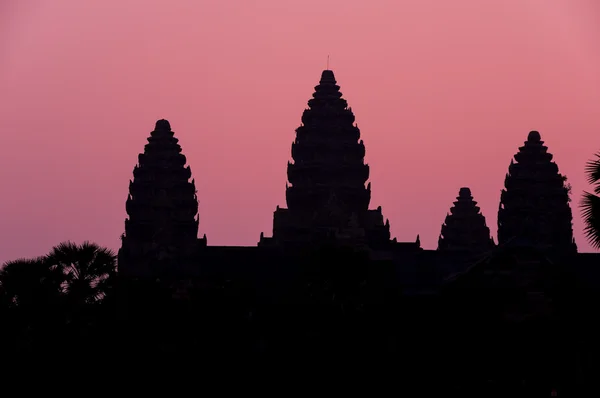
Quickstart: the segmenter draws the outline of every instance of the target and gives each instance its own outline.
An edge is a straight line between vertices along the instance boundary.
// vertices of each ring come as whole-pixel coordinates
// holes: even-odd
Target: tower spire
[[[507,243],[523,245],[530,245],[562,252],[576,252],[576,247],[573,240],[572,219],[572,213],[569,204],[569,194],[570,188],[566,182],[566,177],[559,173],[558,165],[552,160],[553,156],[544,144],[538,131],[531,131],[528,135],[527,140],[511,161],[505,180],[505,187],[502,191],[498,216],[498,243],[503,244]]]
[[[156,122],[155,128],[151,133],[143,152],[138,157],[138,162],[133,171],[133,179],[129,185],[129,193],[126,203],[126,210],[128,217],[125,221],[125,233],[122,238],[122,246],[119,252],[119,269],[128,272],[137,272],[130,267],[148,266],[158,258],[162,264],[180,263],[186,255],[193,253],[198,243],[197,235],[198,229],[198,205],[194,180],[190,182],[191,170],[186,164],[186,159],[168,121],[163,119]]]
[[[480,211],[476,201],[474,201],[470,190],[467,186],[459,189],[459,194],[444,222],[442,226],[438,244],[438,250],[458,250],[472,252],[483,252],[493,247],[493,242],[490,237],[490,232],[484,217]]]
[[[329,65],[330,57],[331,56],[327,55],[327,61],[326,70],[329,70]]]
[[[342,95],[332,70],[327,69],[322,72],[320,81],[302,116],[302,125],[296,129],[296,138],[291,147],[293,162],[288,163],[287,173],[289,184],[286,190],[287,209],[279,209],[275,212],[273,235],[274,241],[302,241],[318,239],[321,234],[335,234],[341,230],[347,230],[354,213],[355,225],[353,236],[365,236],[366,241],[389,242],[389,224],[385,224],[383,216],[379,210],[368,210],[371,192],[365,185],[369,176],[369,166],[364,163],[365,147],[360,137],[360,131],[354,123],[355,117]]]

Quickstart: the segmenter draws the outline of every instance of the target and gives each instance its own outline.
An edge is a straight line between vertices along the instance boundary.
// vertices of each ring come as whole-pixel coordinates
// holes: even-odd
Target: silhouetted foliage
[[[40,307],[56,305],[62,295],[62,288],[63,276],[60,268],[50,265],[46,257],[31,259],[21,259],[5,263],[0,270],[0,293],[2,297],[3,304],[8,308],[16,308],[26,310]]]
[[[586,165],[585,170],[589,184],[593,185],[594,193],[584,191],[580,205],[584,223],[584,233],[589,242],[594,248],[599,249],[600,247],[600,196],[598,196],[600,193],[600,153],[595,155],[595,159],[589,161]]]
[[[63,345],[67,338],[73,344],[93,335],[101,340],[95,343],[99,348],[100,342],[108,339],[97,334],[112,322],[114,307],[107,309],[110,304],[114,305],[114,293],[116,277],[116,268],[115,255],[109,250],[92,243],[86,242],[81,245],[66,242],[54,247],[50,254],[39,258],[18,260],[5,263],[0,270],[0,312],[6,322],[2,332],[5,338],[12,341],[6,352],[50,353],[55,351],[70,352]]]
[[[88,242],[78,245],[71,242],[66,242],[54,247],[45,260],[53,268],[61,271],[62,277],[62,292],[74,306],[80,306],[98,303],[110,293],[113,288],[116,275],[116,256],[111,250],[101,247],[94,243]]]

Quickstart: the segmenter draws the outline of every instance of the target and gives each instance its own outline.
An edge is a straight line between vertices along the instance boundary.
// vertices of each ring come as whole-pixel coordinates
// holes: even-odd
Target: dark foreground
[[[116,364],[153,364],[156,370],[185,365],[189,369],[211,367],[223,362],[244,367],[248,375],[265,364],[293,374],[322,370],[321,376],[360,374],[367,377],[377,374],[404,391],[403,396],[416,396],[435,392],[485,397],[508,396],[549,397],[554,389],[561,396],[587,396],[595,390],[599,353],[597,320],[600,297],[597,290],[581,288],[560,265],[549,273],[550,281],[542,286],[530,283],[519,286],[502,281],[492,286],[472,275],[459,278],[434,292],[408,295],[394,281],[393,269],[384,262],[373,264],[353,254],[344,261],[330,261],[324,256],[309,262],[286,278],[251,279],[216,273],[196,279],[147,279],[117,278],[103,300],[87,305],[77,305],[56,299],[42,291],[30,292],[30,301],[14,307],[5,303],[1,308],[3,357],[70,358],[82,364],[106,360]]]

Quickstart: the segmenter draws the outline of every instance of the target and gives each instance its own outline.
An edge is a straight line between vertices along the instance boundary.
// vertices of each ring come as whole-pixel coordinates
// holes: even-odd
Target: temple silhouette
[[[381,207],[370,208],[371,188],[368,165],[364,163],[365,148],[351,108],[343,97],[332,70],[324,70],[301,120],[291,147],[292,162],[287,164],[286,208],[278,206],[274,211],[272,237],[261,233],[256,247],[221,247],[207,245],[208,237],[197,238],[201,217],[192,173],[168,120],[158,120],[135,167],[126,203],[127,217],[118,260],[120,275],[133,277],[168,276],[182,278],[198,276],[213,272],[234,272],[243,262],[247,265],[244,272],[259,272],[267,264],[296,256],[299,251],[324,245],[331,245],[365,251],[371,259],[387,259],[397,266],[397,282],[406,288],[406,292],[435,290],[482,261],[486,261],[507,250],[534,250],[541,258],[568,258],[573,270],[580,270],[582,275],[589,274],[594,255],[578,253],[573,237],[569,192],[570,188],[537,131],[531,131],[509,165],[499,204],[497,245],[493,239],[469,187],[462,187],[442,225],[437,250],[422,250],[418,234],[413,242],[399,242],[390,236],[390,222],[384,218]]]
[[[383,365],[392,390],[408,396],[506,397],[594,396],[599,368],[600,253],[578,253],[573,236],[570,188],[538,131],[530,131],[510,162],[499,199],[497,240],[492,235],[477,201],[477,187],[458,186],[447,195],[448,214],[441,218],[437,249],[422,249],[419,234],[410,242],[399,242],[390,233],[390,222],[379,205],[371,202],[371,186],[361,133],[331,69],[324,71],[303,114],[291,146],[292,161],[287,164],[286,205],[273,209],[273,228],[269,233],[257,231],[255,247],[210,246],[210,236],[198,236],[202,226],[198,195],[190,167],[169,121],[159,119],[134,167],[125,204],[127,215],[118,254],[90,242],[79,245],[63,242],[44,257],[7,262],[0,271],[0,316],[4,358],[66,358],[77,364],[101,363],[106,358],[125,367],[124,375],[135,369],[198,365],[199,380],[207,380],[205,371],[223,360],[226,380],[235,380],[230,368],[243,362],[241,374],[260,373],[259,380],[272,383],[274,373],[256,369],[262,358],[284,372],[298,374],[296,368],[317,369],[327,378],[338,372],[347,386],[355,373],[363,380],[377,363]]]
[[[202,222],[193,175],[168,120],[158,120],[134,168],[126,203],[127,218],[118,257],[122,317],[120,342],[140,355],[149,353],[148,346],[189,355],[206,356],[275,355],[281,360],[292,358],[375,358],[403,365],[403,379],[424,386],[433,375],[459,389],[478,382],[483,392],[491,381],[513,388],[544,388],[562,383],[574,385],[579,374],[593,374],[594,365],[585,357],[597,340],[593,317],[600,299],[596,291],[600,287],[599,254],[578,253],[573,237],[570,188],[537,131],[531,131],[510,162],[499,201],[497,241],[493,239],[471,187],[457,187],[458,193],[448,192],[449,214],[442,220],[437,250],[423,250],[418,234],[411,242],[399,242],[390,235],[390,224],[379,205],[370,203],[369,166],[364,162],[365,148],[351,108],[347,104],[331,70],[324,70],[304,113],[291,146],[292,162],[287,163],[286,207],[274,208],[272,233],[257,233],[256,247],[209,246],[210,236],[197,237]],[[455,366],[458,356],[465,362]]]

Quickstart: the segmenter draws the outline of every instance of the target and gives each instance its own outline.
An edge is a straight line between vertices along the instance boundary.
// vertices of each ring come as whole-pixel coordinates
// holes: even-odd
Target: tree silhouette
[[[46,260],[52,267],[56,267],[63,274],[63,280],[61,285],[63,294],[67,297],[69,303],[79,306],[96,303],[102,300],[113,287],[116,274],[116,256],[111,250],[87,241],[80,245],[70,242],[63,242],[52,249]]]
[[[50,265],[45,257],[30,259],[19,259],[5,263],[0,270],[0,295],[4,308],[11,308],[32,309],[45,307],[52,303],[56,303],[61,294],[62,273],[58,268]]]
[[[0,331],[1,340],[11,343],[4,345],[3,350],[5,354],[12,352],[40,352],[40,346],[49,345],[45,342],[54,340],[60,329],[59,325],[63,322],[63,297],[61,291],[62,274],[58,268],[50,266],[45,257],[30,259],[21,259],[5,263],[0,271],[0,312],[3,326]]]
[[[600,195],[600,168],[600,152],[595,154],[595,159],[588,161],[585,168],[586,176],[587,174],[588,183],[594,186],[594,193],[584,191],[580,206],[582,210],[584,225],[584,233],[587,239],[592,246],[597,249],[600,248]]]
[[[93,243],[85,242],[79,245],[66,241],[54,247],[48,255],[39,258],[14,260],[4,264],[0,270],[0,316],[4,326],[0,330],[0,339],[12,342],[3,347],[5,352],[35,353],[37,355],[68,355],[81,354],[80,345],[87,341],[95,341],[98,348],[103,343],[102,349],[109,349],[112,340],[106,336],[113,336],[115,300],[105,300],[109,296],[114,299],[112,292],[116,289],[116,261],[114,253]]]

